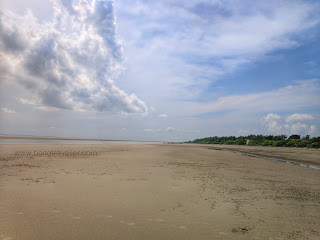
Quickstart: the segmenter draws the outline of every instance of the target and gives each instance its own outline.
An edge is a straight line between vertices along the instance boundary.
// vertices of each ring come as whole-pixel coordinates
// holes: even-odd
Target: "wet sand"
[[[320,170],[307,168],[240,154],[234,151],[226,151],[207,149],[213,145],[194,145],[190,144],[174,145],[161,144],[152,145],[0,145],[0,239],[163,239],[190,239],[320,239]],[[267,148],[241,147],[240,151],[288,159],[294,161],[302,160],[317,165],[320,161],[320,150]],[[77,152],[87,151],[94,152],[93,157],[76,154],[65,156],[16,156],[15,151],[43,152],[44,151]]]
[[[316,149],[308,148],[298,148],[278,147],[274,147],[252,146],[230,145],[205,144],[206,147],[218,150],[224,150],[247,154],[252,155],[258,157],[268,158],[272,158],[280,160],[287,160],[293,162],[312,165],[315,166],[320,166],[320,161],[319,152],[320,150]]]

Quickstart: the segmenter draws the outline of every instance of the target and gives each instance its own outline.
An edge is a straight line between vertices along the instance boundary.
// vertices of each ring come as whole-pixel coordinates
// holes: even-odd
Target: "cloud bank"
[[[182,114],[186,112],[190,115],[197,116],[208,113],[236,112],[251,113],[260,113],[276,111],[300,111],[296,109],[313,108],[318,109],[320,106],[320,99],[319,95],[320,91],[320,84],[319,79],[313,79],[311,80],[297,81],[293,84],[288,86],[270,91],[248,94],[223,96],[214,101],[202,103],[203,102],[183,102],[185,106],[178,105],[174,105],[174,109],[168,114],[173,115],[176,113]],[[303,115],[298,117],[293,115],[288,121],[292,121],[297,118],[307,118]]]
[[[270,132],[276,134],[281,134],[285,133],[290,134],[300,134],[304,135],[309,134],[313,134],[316,130],[316,126],[309,122],[315,119],[314,118],[314,117],[308,114],[293,114],[287,117],[284,122],[283,118],[276,114],[269,114],[261,120],[262,125]]]
[[[307,114],[294,114],[286,118],[286,121],[289,122],[297,122],[306,121],[310,121],[314,119],[311,115]]]
[[[122,71],[123,56],[121,47],[116,35],[116,26],[113,5],[113,1],[75,1],[55,0],[53,4],[53,19],[48,22],[40,23],[29,10],[23,17],[8,11],[1,12],[0,19],[0,78],[2,83],[10,83],[15,82],[29,90],[32,95],[29,99],[23,99],[22,103],[34,105],[39,108],[66,109],[80,111],[88,110],[121,112],[128,113],[147,113],[147,105],[134,94],[130,95],[117,87],[113,81]]]

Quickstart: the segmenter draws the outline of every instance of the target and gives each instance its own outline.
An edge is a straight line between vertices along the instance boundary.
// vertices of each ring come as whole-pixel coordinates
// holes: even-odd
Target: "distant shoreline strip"
[[[151,141],[145,141],[127,140],[116,140],[98,139],[93,139],[75,138],[68,138],[50,137],[35,137],[17,136],[0,136],[0,139],[4,139],[21,140],[57,140],[74,141],[101,141],[112,142],[116,141],[123,142],[121,141],[132,142],[153,142]]]

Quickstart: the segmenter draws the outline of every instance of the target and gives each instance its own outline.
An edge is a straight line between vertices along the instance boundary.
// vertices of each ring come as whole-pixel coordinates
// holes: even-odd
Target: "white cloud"
[[[309,36],[305,31],[311,29],[319,24],[318,12],[319,3],[298,1],[280,1],[257,2],[238,0],[227,3],[223,1],[160,1],[156,3],[147,1],[135,1],[125,0],[116,2],[116,10],[119,15],[119,29],[122,37],[128,40],[123,44],[131,58],[127,61],[134,67],[134,71],[139,78],[134,81],[147,85],[152,77],[154,86],[159,86],[151,89],[157,92],[162,91],[170,97],[189,99],[198,97],[212,81],[215,81],[224,75],[236,71],[241,67],[256,63],[267,55],[281,49],[290,49],[301,45]],[[145,76],[142,81],[139,76]]]
[[[272,133],[279,134],[299,134],[304,135],[309,134],[309,135],[314,133],[317,129],[315,125],[307,123],[303,123],[303,122],[312,120],[314,119],[311,115],[303,114],[293,114],[287,117],[286,120],[287,123],[284,122],[282,117],[276,114],[269,114],[261,120],[262,125],[267,128],[268,131]]]
[[[159,114],[159,117],[162,118],[167,118],[168,116],[169,115],[162,113],[164,114]]]
[[[5,107],[3,107],[2,109],[1,107],[1,112],[5,113],[9,113],[9,114],[13,113],[17,113],[15,111]]]
[[[23,104],[36,105],[36,101],[31,99],[27,99],[21,98],[18,100]]]
[[[173,132],[180,132],[181,130],[177,128],[171,127],[170,126],[166,128],[166,132],[172,133]]]
[[[284,127],[281,121],[281,117],[279,115],[275,114],[269,114],[264,118],[262,119],[262,123],[268,130],[269,131],[273,133],[279,133],[283,131],[284,129]]]
[[[15,81],[36,95],[33,100],[20,99],[22,103],[36,105],[41,108],[50,108],[80,110],[88,110],[109,111],[131,113],[147,113],[147,105],[134,94],[128,94],[116,86],[113,80],[121,73],[123,58],[122,49],[116,34],[116,27],[113,6],[113,2],[108,0],[104,1],[63,1],[57,0],[53,2],[54,16],[52,21],[40,23],[29,10],[25,16],[20,16],[8,11],[2,11],[0,19],[0,53],[2,61],[0,61],[0,75],[1,81]]]
[[[286,121],[289,122],[298,122],[309,121],[314,119],[311,115],[307,114],[294,114],[286,118]]]
[[[144,129],[144,132],[152,132],[152,133],[156,132],[160,132],[163,130],[159,129]]]
[[[297,122],[299,123],[295,123],[290,126],[290,132],[293,134],[313,134],[316,130],[316,129],[315,125],[310,125],[305,123],[301,123]]]
[[[311,125],[309,128],[309,134],[312,134],[316,132],[317,131],[317,127],[315,125]]]
[[[172,108],[169,114],[172,116],[187,114],[192,115],[197,115],[205,113],[211,113],[225,111],[223,112],[230,111],[253,112],[257,113],[261,112],[282,111],[294,111],[301,108],[310,107],[316,108],[320,107],[320,86],[318,79],[313,80],[299,81],[296,85],[291,85],[271,91],[242,95],[233,95],[221,97],[215,101],[209,102],[183,102],[183,105],[171,103]]]

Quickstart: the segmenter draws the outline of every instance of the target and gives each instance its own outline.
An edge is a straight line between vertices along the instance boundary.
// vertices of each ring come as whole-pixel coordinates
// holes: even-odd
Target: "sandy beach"
[[[7,145],[3,144],[0,149],[0,239],[134,239],[138,240],[151,239],[193,240],[218,239],[320,239],[320,170],[270,160],[269,157],[320,166],[320,150],[237,146],[219,146],[215,145],[171,144],[92,145],[68,144],[64,145],[54,144]]]

